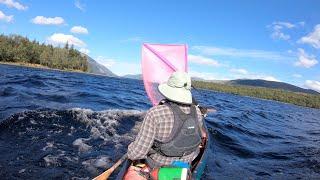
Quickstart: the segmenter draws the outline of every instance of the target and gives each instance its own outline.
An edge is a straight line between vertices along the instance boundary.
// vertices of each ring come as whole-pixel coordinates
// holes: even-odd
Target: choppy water
[[[0,131],[0,179],[90,179],[112,165],[126,150],[127,145],[134,139],[146,110],[151,106],[145,94],[141,81],[73,73],[0,65]],[[282,103],[202,90],[194,92],[197,99],[204,105],[216,108],[217,112],[209,115],[206,121],[211,139],[210,155],[203,179],[320,179],[320,110],[300,107]]]

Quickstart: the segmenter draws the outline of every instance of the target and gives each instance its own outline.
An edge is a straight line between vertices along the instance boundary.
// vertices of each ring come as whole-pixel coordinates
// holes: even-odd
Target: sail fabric
[[[158,85],[167,81],[169,77],[172,73],[176,71],[180,71],[187,72],[187,49],[186,45],[156,44],[143,44],[142,49],[142,75],[145,89],[150,100],[153,105],[156,105],[164,98],[158,90]]]

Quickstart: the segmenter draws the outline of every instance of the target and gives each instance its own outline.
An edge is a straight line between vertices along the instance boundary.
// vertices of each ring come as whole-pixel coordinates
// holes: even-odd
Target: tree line
[[[0,35],[0,61],[6,62],[38,64],[52,68],[66,70],[79,70],[84,72],[88,71],[88,65],[87,58],[81,54],[78,50],[74,49],[73,45],[71,46],[67,43],[63,48],[59,47],[54,47],[51,45],[41,44],[37,41],[30,41],[27,37],[23,37],[19,35],[10,35],[8,36],[4,35]]]
[[[228,85],[210,82],[194,81],[192,82],[193,86],[197,88],[207,89],[216,91],[229,93],[239,95],[255,97],[265,99],[273,100],[282,102],[289,103],[301,106],[320,109],[320,95],[316,95],[304,93],[300,93],[283,90],[267,88],[260,87],[242,86]]]

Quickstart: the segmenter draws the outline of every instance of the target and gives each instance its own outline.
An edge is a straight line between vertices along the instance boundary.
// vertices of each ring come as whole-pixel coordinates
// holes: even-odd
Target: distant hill
[[[310,89],[306,89],[298,87],[297,86],[282,82],[270,81],[259,79],[246,79],[226,80],[206,80],[202,78],[196,77],[192,77],[192,81],[199,81],[217,83],[219,84],[234,85],[260,87],[277,89],[290,91],[295,92],[306,93],[311,94],[320,95],[318,92]],[[122,76],[126,78],[137,79],[142,79],[142,75],[140,74],[136,74],[138,75],[128,75]]]
[[[270,81],[259,79],[246,79],[226,80],[204,80],[201,78],[192,77],[192,80],[198,81],[209,82],[215,83],[228,85],[243,86],[247,86],[260,87],[277,89],[290,91],[295,92],[306,93],[311,94],[320,95],[320,93],[316,91],[310,89],[306,89],[298,87],[294,85],[282,82]]]
[[[131,74],[127,75],[121,76],[125,78],[135,79],[142,80],[142,74],[130,75]]]
[[[107,68],[104,66],[100,64],[90,57],[86,55],[85,56],[87,57],[88,65],[88,72],[90,73],[102,75],[113,77],[117,77],[117,75],[115,74]]]
[[[211,90],[219,92],[229,93],[238,95],[243,96],[248,96],[265,99],[278,101],[282,102],[289,103],[301,106],[320,109],[320,93],[316,94],[305,93],[297,92],[293,92],[292,89],[297,90],[297,89],[290,86],[290,90],[282,90],[288,86],[282,84],[278,84],[278,82],[264,82],[264,80],[261,81],[267,84],[264,84],[265,87],[257,86],[261,80],[248,80],[252,83],[248,86],[248,83],[242,83],[242,80],[234,80],[232,81],[224,81],[224,83],[217,83],[205,81],[192,81],[194,87],[198,88]],[[299,91],[309,92],[311,91],[305,91],[305,89],[299,89]],[[279,85],[277,86],[270,86],[274,83]],[[245,84],[247,85],[238,85],[240,84]],[[229,84],[233,83],[233,85]]]
[[[207,81],[205,79],[198,77],[191,77],[191,80],[194,81]]]
[[[221,82],[221,83],[229,85],[237,85],[248,86],[261,87],[277,89],[281,89],[294,92],[299,92],[304,93],[315,94],[319,95],[320,93],[319,93],[315,91],[314,90],[301,88],[287,83],[281,82],[270,81],[259,79],[236,79],[238,80],[222,81]]]

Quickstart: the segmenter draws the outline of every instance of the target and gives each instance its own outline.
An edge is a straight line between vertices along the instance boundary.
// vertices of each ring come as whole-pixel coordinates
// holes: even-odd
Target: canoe
[[[196,180],[200,179],[204,171],[206,164],[208,155],[209,147],[209,136],[207,127],[204,124],[206,132],[206,137],[208,138],[203,138],[202,141],[202,146],[198,155],[192,162],[191,165],[191,178],[192,180],[196,179]],[[118,180],[122,180],[128,169],[132,163],[132,161],[130,160],[126,160],[123,164],[123,165],[119,173],[118,174],[116,179]]]

